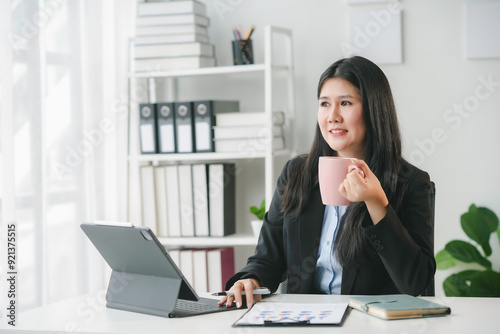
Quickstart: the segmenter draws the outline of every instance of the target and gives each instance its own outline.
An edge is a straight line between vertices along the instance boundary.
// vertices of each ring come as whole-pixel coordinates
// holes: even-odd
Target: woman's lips
[[[342,129],[333,129],[328,131],[334,136],[341,136],[347,134],[348,130]]]

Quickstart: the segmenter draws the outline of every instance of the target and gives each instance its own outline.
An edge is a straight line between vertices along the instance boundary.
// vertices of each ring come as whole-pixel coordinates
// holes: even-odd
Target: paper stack
[[[163,2],[159,1],[138,3],[136,26],[136,36],[134,42],[135,71],[142,72],[168,70],[174,70],[215,66],[214,46],[209,43],[208,30],[209,20],[206,14],[206,6],[199,2],[191,0],[187,1],[177,1]]]
[[[214,126],[214,136],[215,152],[261,152],[271,145],[273,150],[284,149],[285,144],[282,125],[284,124],[284,113],[279,111],[273,112],[273,123],[271,127],[268,126],[267,115],[263,112],[243,112],[216,114],[216,126]]]

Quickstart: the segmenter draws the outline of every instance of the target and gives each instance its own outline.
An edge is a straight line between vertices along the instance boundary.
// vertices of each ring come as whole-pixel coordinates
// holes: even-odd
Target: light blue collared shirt
[[[315,281],[315,288],[327,294],[335,294],[340,295],[341,291],[342,269],[335,256],[334,243],[338,229],[340,220],[347,210],[348,206],[334,206],[326,205],[320,241],[320,246],[318,252],[318,259],[316,264]]]

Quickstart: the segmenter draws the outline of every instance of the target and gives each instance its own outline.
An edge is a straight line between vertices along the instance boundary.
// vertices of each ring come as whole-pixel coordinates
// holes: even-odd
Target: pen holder
[[[254,63],[253,54],[252,40],[236,40],[232,41],[233,55],[234,65],[245,65]]]

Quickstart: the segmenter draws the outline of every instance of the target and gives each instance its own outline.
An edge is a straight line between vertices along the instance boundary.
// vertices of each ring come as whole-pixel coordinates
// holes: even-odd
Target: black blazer
[[[406,188],[400,210],[396,213],[389,202],[386,216],[377,225],[373,225],[368,213],[363,222],[363,232],[366,236],[366,253],[360,254],[356,262],[343,269],[341,293],[355,295],[404,293],[414,295],[420,295],[430,283],[434,275],[436,266],[430,238],[431,234],[429,198],[430,184],[429,175],[403,160],[398,177],[398,186]],[[280,283],[288,277],[287,292],[304,294],[317,293],[313,285],[325,207],[322,203],[317,182],[312,188],[309,202],[298,219],[283,217],[280,213],[282,194],[280,190],[287,181],[290,167],[302,158],[294,158],[286,164],[278,180],[278,186],[274,194],[269,210],[266,214],[254,255],[249,258],[246,266],[226,282],[226,289],[230,288],[237,279],[255,277],[265,286],[275,291]]]

